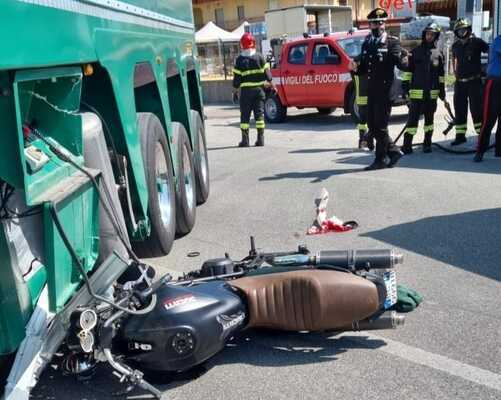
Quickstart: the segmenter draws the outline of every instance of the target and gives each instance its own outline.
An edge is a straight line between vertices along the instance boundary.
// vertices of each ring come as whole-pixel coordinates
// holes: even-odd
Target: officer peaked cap
[[[367,16],[368,22],[384,22],[388,18],[388,14],[387,11],[382,8],[376,8],[370,12]]]

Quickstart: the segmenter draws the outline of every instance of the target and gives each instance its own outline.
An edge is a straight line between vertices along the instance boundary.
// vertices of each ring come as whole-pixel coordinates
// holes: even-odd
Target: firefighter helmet
[[[468,19],[464,18],[459,18],[455,23],[453,28],[454,32],[457,37],[462,39],[466,38],[471,34],[472,28],[471,24]]]
[[[247,32],[243,34],[240,40],[240,45],[242,49],[249,49],[254,48],[256,47],[256,43],[255,39],[251,33]]]
[[[434,33],[435,36],[434,41],[438,40],[438,39],[440,35],[441,29],[439,25],[433,22],[431,23],[429,23],[425,28],[422,33],[422,39],[424,42],[426,35],[427,32],[431,32]]]
[[[456,31],[463,28],[471,28],[471,24],[467,18],[460,18],[455,22],[453,30]]]

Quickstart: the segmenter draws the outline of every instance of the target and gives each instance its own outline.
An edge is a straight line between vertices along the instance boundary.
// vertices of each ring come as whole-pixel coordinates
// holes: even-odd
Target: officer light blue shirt
[[[489,57],[489,61],[488,65],[487,72],[488,77],[497,78],[501,78],[501,35],[498,35],[493,42],[491,46]]]

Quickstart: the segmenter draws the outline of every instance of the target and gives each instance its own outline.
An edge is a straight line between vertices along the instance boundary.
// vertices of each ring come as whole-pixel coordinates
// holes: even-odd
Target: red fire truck
[[[354,121],[358,122],[358,109],[355,99],[356,95],[354,86],[348,66],[349,60],[360,54],[362,44],[369,31],[365,30],[350,32],[341,32],[322,35],[308,36],[302,39],[290,41],[283,44],[278,62],[272,66],[273,81],[277,89],[277,93],[268,93],[265,104],[265,116],[268,121],[273,123],[283,122],[286,117],[288,107],[307,108],[316,108],[321,114],[330,114],[338,107],[343,107],[344,112],[351,115]],[[405,103],[402,95],[401,84],[398,71],[396,71],[397,76],[391,92],[392,101],[394,105],[401,105]]]

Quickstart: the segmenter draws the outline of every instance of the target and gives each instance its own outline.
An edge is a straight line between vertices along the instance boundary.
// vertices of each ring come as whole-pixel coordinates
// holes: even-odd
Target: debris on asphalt
[[[332,232],[344,232],[352,230],[358,227],[358,223],[355,221],[343,221],[334,215],[327,219],[327,206],[329,199],[329,192],[323,187],[318,198],[315,200],[317,216],[312,225],[307,231],[308,235],[322,234]]]

